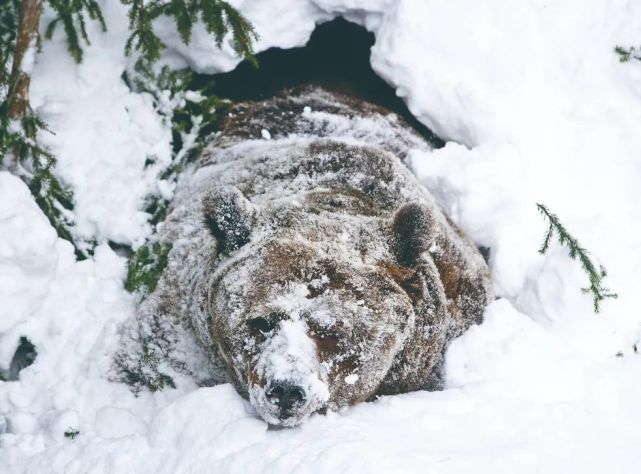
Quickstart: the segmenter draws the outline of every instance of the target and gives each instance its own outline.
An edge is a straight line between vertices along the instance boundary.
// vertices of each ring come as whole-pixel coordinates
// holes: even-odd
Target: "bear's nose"
[[[286,415],[297,405],[301,405],[305,400],[305,392],[301,387],[291,383],[283,381],[277,381],[270,384],[266,392],[266,395],[270,402],[276,404],[280,409],[281,415]]]

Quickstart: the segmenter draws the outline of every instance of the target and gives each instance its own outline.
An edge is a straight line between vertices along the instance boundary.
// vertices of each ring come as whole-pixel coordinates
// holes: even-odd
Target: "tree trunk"
[[[22,0],[20,11],[20,22],[17,35],[15,52],[14,52],[10,83],[12,84],[8,98],[10,119],[18,119],[22,117],[29,104],[30,75],[23,70],[23,63],[25,56],[31,48],[35,48],[38,34],[42,0]]]

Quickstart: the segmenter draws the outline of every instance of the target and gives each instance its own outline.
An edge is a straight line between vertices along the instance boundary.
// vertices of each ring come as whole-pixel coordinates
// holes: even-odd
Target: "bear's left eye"
[[[340,339],[340,335],[335,331],[330,328],[322,326],[312,319],[310,319],[306,322],[310,331],[309,335],[316,340],[318,348],[322,352],[332,352],[338,350],[338,347]]]
[[[275,327],[275,322],[262,317],[258,317],[248,321],[248,325],[250,329],[254,332],[259,333],[263,333],[263,334],[271,332]]]

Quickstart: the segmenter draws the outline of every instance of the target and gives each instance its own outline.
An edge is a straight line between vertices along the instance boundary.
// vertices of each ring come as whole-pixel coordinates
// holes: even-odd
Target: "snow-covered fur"
[[[491,297],[490,273],[481,255],[439,208],[401,161],[409,149],[430,147],[398,117],[374,106],[318,89],[302,89],[262,102],[247,102],[236,105],[223,124],[222,131],[208,146],[195,166],[181,178],[170,213],[160,232],[161,241],[172,244],[168,266],[154,293],[143,302],[118,362],[121,372],[169,373],[174,379],[184,373],[201,384],[231,382],[250,401],[261,417],[273,425],[294,426],[318,410],[341,408],[376,396],[439,387],[442,358],[448,342],[479,321]]]

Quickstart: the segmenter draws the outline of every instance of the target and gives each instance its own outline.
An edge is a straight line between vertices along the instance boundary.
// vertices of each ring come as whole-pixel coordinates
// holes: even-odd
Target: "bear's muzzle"
[[[261,417],[270,424],[277,426],[294,426],[301,423],[313,413],[324,407],[329,397],[328,385],[322,378],[315,343],[307,334],[307,327],[302,320],[286,320],[281,322],[279,330],[265,343],[255,361],[254,369],[261,383],[252,384],[249,389],[250,401]]]

